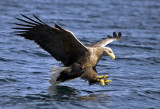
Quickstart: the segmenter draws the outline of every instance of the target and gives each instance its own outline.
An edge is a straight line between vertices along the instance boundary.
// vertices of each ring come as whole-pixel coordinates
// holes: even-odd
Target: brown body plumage
[[[47,25],[34,15],[32,16],[34,16],[36,20],[34,20],[26,16],[21,14],[23,17],[27,19],[28,20],[24,20],[17,18],[15,19],[17,19],[25,23],[26,24],[22,24],[16,23],[16,25],[20,26],[22,26],[18,28],[14,28],[12,29],[17,29],[20,31],[16,31],[15,34],[19,35],[28,39],[35,41],[41,47],[48,52],[57,60],[62,62],[66,68],[58,69],[58,72],[56,76],[54,74],[51,82],[56,84],[56,83],[74,79],[75,78],[80,77],[83,79],[88,80],[89,84],[99,83],[100,81],[97,74],[96,67],[97,62],[99,61],[102,56],[110,56],[113,60],[115,57],[113,51],[109,48],[104,46],[113,41],[117,40],[122,36],[120,32],[119,31],[118,35],[114,32],[113,31],[113,36],[112,38],[109,34],[107,38],[97,42],[91,43],[93,44],[84,45],[74,36],[72,32],[66,30],[55,24],[55,26],[53,27]],[[22,27],[26,27],[24,28],[20,28]]]

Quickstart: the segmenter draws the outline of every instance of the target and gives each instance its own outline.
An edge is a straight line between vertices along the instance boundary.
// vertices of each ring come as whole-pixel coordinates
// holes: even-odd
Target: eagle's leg
[[[88,80],[90,86],[91,85],[97,83],[101,83],[103,87],[105,84],[109,84],[107,83],[112,81],[110,79],[109,81],[107,77],[109,76],[107,75],[102,76],[104,75],[101,76],[98,76],[96,71],[91,67],[88,67],[83,69],[83,74],[81,76],[82,79]]]
[[[108,75],[103,75],[105,76],[101,75],[103,76],[98,76],[97,79],[97,81],[99,81],[103,87],[105,84],[110,85],[108,83],[112,81],[113,80],[108,80],[107,76],[108,78]]]

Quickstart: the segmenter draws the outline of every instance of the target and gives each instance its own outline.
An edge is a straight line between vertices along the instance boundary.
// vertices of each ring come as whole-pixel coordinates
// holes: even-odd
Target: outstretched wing
[[[104,47],[108,44],[114,41],[119,40],[122,36],[121,32],[118,33],[118,37],[117,35],[114,31],[113,33],[113,37],[109,35],[108,34],[108,38],[106,39],[104,39],[100,41],[96,42],[86,45],[88,47],[97,47],[95,46],[100,47]]]
[[[33,15],[35,19],[32,19],[22,14],[21,14],[26,20],[21,19],[19,18],[15,18],[18,20],[24,23],[14,23],[20,27],[14,28],[12,28],[18,30],[14,32],[17,35],[19,35],[27,39],[32,40],[35,42],[42,48],[48,52],[57,60],[62,62],[65,66],[69,66],[75,62],[76,60],[82,56],[87,52],[87,48],[74,36],[72,32],[66,30],[55,24],[54,28],[50,26],[41,21],[41,20],[34,15]]]

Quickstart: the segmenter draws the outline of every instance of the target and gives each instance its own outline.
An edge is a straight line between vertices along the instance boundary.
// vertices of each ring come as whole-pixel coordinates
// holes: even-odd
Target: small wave
[[[11,82],[13,82],[17,81],[17,80],[13,78],[7,78],[5,79]]]
[[[9,82],[5,79],[0,79],[0,83],[3,82],[7,83]]]
[[[152,63],[160,63],[160,58],[158,57],[149,57],[145,59],[152,61],[154,62]]]
[[[0,61],[8,62],[12,61],[12,60],[1,57],[0,56]]]
[[[36,72],[31,72],[34,74],[39,74],[43,72],[34,71]]]
[[[11,78],[1,78],[0,81],[0,83],[5,83],[16,82],[18,80]]]
[[[149,94],[158,94],[159,95],[160,94],[160,90],[145,90],[144,93]]]
[[[43,96],[45,95],[35,94],[31,94],[24,97],[31,100],[43,100],[47,98],[50,98],[49,94],[47,97],[47,95]]]

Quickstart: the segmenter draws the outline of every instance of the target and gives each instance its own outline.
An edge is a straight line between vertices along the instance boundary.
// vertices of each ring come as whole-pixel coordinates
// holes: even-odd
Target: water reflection
[[[77,95],[78,91],[74,88],[66,86],[55,85],[51,85],[48,89],[49,90],[47,90],[50,95],[55,96],[53,95],[64,96],[70,96]]]
[[[49,95],[53,97],[51,98],[54,98],[54,100],[74,100],[72,99],[77,100],[88,100],[86,101],[90,100],[88,101],[92,100],[96,100],[104,98],[106,100],[110,98],[110,97],[107,93],[106,95],[106,90],[105,93],[101,92],[102,93],[96,93],[96,95],[93,91],[92,94],[90,91],[84,90],[78,90],[72,87],[64,86],[57,85],[55,86],[50,86],[47,91],[48,91]]]
[[[80,92],[74,88],[66,86],[54,85],[56,86],[53,85],[49,87],[47,91],[48,91],[49,95],[55,100],[59,100],[62,101],[67,100],[71,100],[76,99],[78,95]]]

